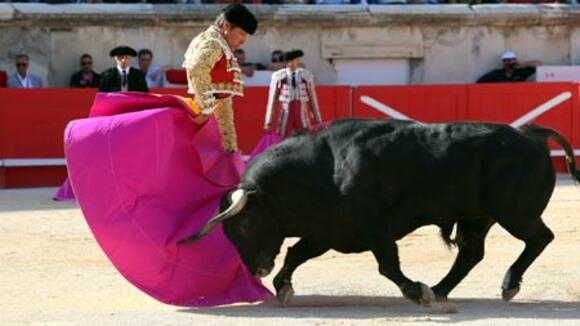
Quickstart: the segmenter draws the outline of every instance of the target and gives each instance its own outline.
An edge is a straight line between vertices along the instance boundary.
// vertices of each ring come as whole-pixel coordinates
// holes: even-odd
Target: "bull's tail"
[[[546,143],[548,138],[550,138],[557,142],[560,146],[564,149],[565,153],[568,171],[576,182],[580,183],[580,171],[576,167],[576,163],[572,146],[569,143],[561,134],[554,130],[549,128],[542,127],[535,125],[528,125],[523,130],[527,133],[529,133],[540,136],[544,138]]]

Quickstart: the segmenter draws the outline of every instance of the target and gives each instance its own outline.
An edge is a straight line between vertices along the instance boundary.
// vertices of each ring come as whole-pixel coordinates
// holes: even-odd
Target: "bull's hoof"
[[[439,291],[437,287],[432,287],[431,289],[435,295],[436,301],[439,302],[444,302],[448,301],[447,294],[446,294],[447,292],[446,291],[444,295],[440,290]]]
[[[401,287],[402,292],[405,297],[412,301],[427,307],[430,307],[435,300],[435,295],[431,289],[431,288],[424,284],[419,282],[415,282]]]
[[[502,299],[505,301],[509,301],[515,297],[520,290],[520,286],[519,285],[511,289],[503,289],[502,292]]]
[[[458,312],[457,306],[453,303],[449,301],[446,297],[438,296],[436,296],[436,300],[433,304],[433,308],[434,308],[436,313],[447,314],[453,314]]]
[[[289,283],[284,284],[277,292],[276,296],[279,303],[283,306],[287,306],[287,305],[294,294],[294,291],[291,283],[287,282]]]
[[[435,302],[436,298],[434,293],[429,286],[419,282],[421,289],[422,294],[419,300],[419,303],[424,306],[429,307],[431,306],[431,303]]]

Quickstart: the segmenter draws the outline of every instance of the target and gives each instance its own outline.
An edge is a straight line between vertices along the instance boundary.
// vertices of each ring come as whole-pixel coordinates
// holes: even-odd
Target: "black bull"
[[[576,168],[572,148],[562,136],[553,130],[536,126],[515,129],[505,125],[484,123],[423,124],[392,120],[344,120],[335,122],[319,133],[297,135],[269,149],[255,159],[247,169],[237,189],[224,197],[221,214],[215,217],[197,234],[179,243],[189,242],[202,237],[223,221],[224,232],[237,249],[244,263],[253,274],[265,277],[273,268],[275,260],[285,237],[300,237],[300,241],[288,250],[283,267],[273,280],[278,298],[284,305],[293,293],[291,276],[299,265],[332,249],[345,253],[371,251],[378,262],[380,273],[398,285],[405,297],[417,303],[428,304],[435,299],[444,299],[484,256],[484,240],[491,226],[496,222],[515,237],[525,242],[524,250],[508,270],[502,285],[502,297],[509,301],[519,290],[523,273],[555,237],[540,219],[555,187],[555,174],[547,141],[550,137],[565,149],[569,172],[580,182],[580,173]],[[425,225],[438,225],[445,243],[458,245],[458,255],[449,273],[437,284],[431,288],[407,278],[400,269],[396,240]],[[455,225],[456,237],[450,239]]]

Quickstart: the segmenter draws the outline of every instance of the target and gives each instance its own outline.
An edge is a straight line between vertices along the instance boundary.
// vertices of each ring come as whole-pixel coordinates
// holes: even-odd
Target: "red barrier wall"
[[[353,99],[354,101],[354,117],[361,117],[386,118],[385,114],[362,102],[361,99],[366,96],[376,100],[400,112],[414,120],[425,122],[446,121],[454,121],[467,119],[467,98],[468,94],[466,85],[438,85],[436,86],[367,86],[357,87],[354,91]]]
[[[383,118],[387,115],[360,101],[364,95],[414,119],[425,122],[467,120],[492,121],[510,123],[541,104],[565,92],[570,92],[572,97],[537,118],[535,123],[552,127],[563,133],[575,148],[580,148],[580,84],[564,83],[527,83],[523,84],[410,86],[368,86],[353,88],[346,86],[321,86],[316,88],[324,121],[352,116]],[[0,88],[0,159],[11,158],[63,158],[63,130],[69,120],[87,117],[96,89],[39,89],[29,90]],[[243,98],[235,98],[236,125],[238,130],[240,147],[245,154],[249,153],[263,133],[263,125],[268,92],[268,87],[247,87]],[[64,167],[18,167],[6,168],[0,167],[0,187],[51,186],[58,185],[65,172]],[[187,96],[185,88],[152,89],[153,93],[166,93]],[[559,171],[564,171],[561,158],[557,163]]]
[[[97,89],[5,89],[0,89],[0,159],[11,158],[64,158],[63,143],[63,132],[67,123],[72,120],[87,117]],[[235,115],[240,147],[245,154],[249,154],[263,133],[263,126],[268,94],[268,87],[247,87],[244,96],[235,98]],[[55,186],[61,182],[66,171],[64,167],[16,167],[4,168],[0,167],[0,187]],[[317,88],[322,114],[326,121],[348,116],[350,109],[350,87],[344,86],[335,87],[329,86],[322,86]],[[178,88],[152,89],[153,93],[182,95],[187,96],[186,89]]]
[[[92,104],[96,90],[78,89],[11,89],[5,88],[0,90],[0,158],[64,158],[63,145],[63,135],[66,124],[71,120],[86,117]]]
[[[364,97],[369,97],[405,115],[414,120],[426,122],[468,120],[497,122],[509,124],[524,116],[541,105],[562,94],[569,93],[571,97],[547,111],[530,122],[554,128],[564,135],[576,149],[580,148],[580,118],[579,85],[570,83],[514,83],[512,84],[484,84],[462,85],[432,86],[388,86],[360,87],[354,90],[354,115],[360,117],[372,117],[383,118],[389,116],[381,111],[380,104],[369,104]],[[554,158],[556,168],[560,171],[565,171],[564,158]],[[552,143],[551,147],[555,149],[561,149],[559,145]]]

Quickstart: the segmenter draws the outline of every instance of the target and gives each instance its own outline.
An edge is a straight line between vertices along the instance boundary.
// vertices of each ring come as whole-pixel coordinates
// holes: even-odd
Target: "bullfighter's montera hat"
[[[248,10],[244,5],[236,3],[237,4],[231,4],[224,8],[223,12],[227,21],[239,27],[252,36],[254,34],[257,28],[257,21],[253,13]]]
[[[126,46],[118,46],[116,47],[110,51],[110,56],[112,57],[124,55],[128,55],[134,57],[138,56],[137,55],[137,53],[133,48]]]
[[[282,60],[286,62],[290,61],[297,58],[303,57],[304,54],[303,51],[299,50],[290,50],[292,51],[285,52],[282,56]]]

